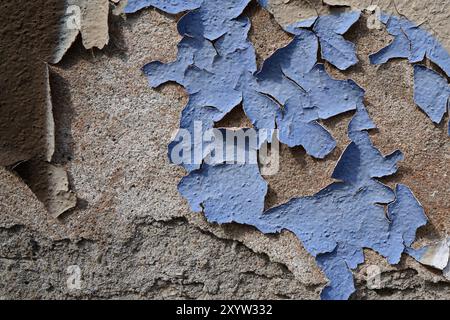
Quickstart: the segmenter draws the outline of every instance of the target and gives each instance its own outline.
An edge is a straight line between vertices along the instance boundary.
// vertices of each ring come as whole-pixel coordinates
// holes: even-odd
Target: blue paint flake
[[[447,107],[450,96],[450,88],[446,79],[436,72],[421,65],[414,65],[414,99],[416,103],[430,118],[434,122],[438,124],[442,122],[444,116],[447,111]]]
[[[260,6],[264,8],[267,8],[268,6],[268,1],[270,0],[257,0]]]
[[[304,19],[284,27],[284,30],[287,32],[295,35],[299,33],[299,31],[300,33],[302,28],[312,28],[318,18],[319,17],[316,16],[305,19]]]
[[[187,105],[182,112],[180,123],[180,128],[185,130],[179,130],[174,140],[169,144],[168,151],[168,157],[173,164],[177,162],[172,158],[175,156],[183,159],[182,166],[189,172],[200,168],[202,161],[208,154],[208,148],[209,144],[202,139],[204,133],[214,127],[214,122],[223,118],[224,113],[213,107],[199,105],[196,100],[196,95],[191,95]],[[198,141],[194,138],[201,137]]]
[[[250,0],[229,0],[225,1],[221,0],[208,0],[203,2],[199,9],[187,13],[178,23],[178,30],[181,35],[193,37],[202,37],[211,41],[216,40],[227,32],[230,26],[229,22],[238,17],[239,17],[250,2]]]
[[[332,252],[328,253],[320,254],[315,258],[318,265],[324,273],[327,278],[330,279],[330,283],[321,291],[321,300],[347,300],[355,290],[353,275],[345,261],[341,256],[342,252],[336,247]],[[364,261],[363,257],[361,257],[361,261]]]
[[[382,14],[380,21],[386,25],[388,32],[394,37],[394,41],[389,46],[370,56],[371,63],[376,64],[382,64],[394,58],[407,58],[411,64],[423,61],[426,57],[441,68],[450,77],[450,55],[434,36],[424,29],[403,17],[392,16],[386,14]]]
[[[409,39],[400,24],[401,21],[407,22],[407,20],[402,20],[398,17],[382,14],[380,19],[382,23],[386,24],[387,30],[390,35],[394,36],[393,42],[386,47],[374,54],[370,55],[370,60],[372,64],[383,64],[392,59],[397,58],[408,58],[411,54],[411,44]]]
[[[314,17],[289,25],[284,29],[288,32],[294,34],[301,32],[302,28],[311,28],[318,37],[320,42],[322,58],[326,60],[342,71],[358,63],[358,59],[356,53],[356,48],[353,43],[344,39],[343,35],[359,20],[361,13],[360,11],[350,11],[352,12],[339,13],[318,17]]]
[[[436,269],[444,271],[444,277],[448,278],[448,271],[450,260],[450,238],[447,237],[443,239],[430,245],[417,249],[408,248],[408,254],[421,263],[425,265],[430,266]]]
[[[279,141],[291,147],[301,146],[305,148],[306,152],[313,157],[322,159],[334,150],[336,143],[328,131],[319,124],[317,120],[328,119],[351,110],[356,110],[359,105],[363,109],[364,91],[356,83],[350,80],[335,80],[330,77],[322,64],[317,64],[318,39],[314,33],[308,30],[299,30],[293,40],[285,47],[278,50],[264,62],[262,69],[256,75],[260,92],[270,96],[281,105],[276,115],[277,126],[280,131]]]
[[[255,50],[248,40],[250,21],[241,14],[251,0],[169,1],[129,1],[126,12],[133,12],[149,5],[170,13],[189,11],[179,22],[178,29],[183,38],[179,44],[177,59],[172,63],[151,62],[143,68],[151,86],[155,87],[168,82],[175,82],[183,86],[189,95],[189,100],[181,115],[180,131],[169,146],[169,158],[176,154],[187,160],[182,164],[189,174],[179,182],[179,191],[188,201],[193,211],[204,213],[209,222],[222,224],[233,222],[253,226],[265,233],[277,233],[285,229],[293,232],[313,256],[330,281],[322,293],[322,299],[346,299],[355,291],[352,270],[364,261],[363,248],[370,248],[385,256],[391,264],[398,263],[402,253],[410,247],[415,238],[416,230],[427,222],[423,209],[406,186],[398,185],[394,191],[375,179],[396,174],[398,162],[403,159],[400,151],[384,157],[373,145],[366,130],[376,128],[364,105],[364,90],[351,80],[336,80],[329,75],[322,64],[316,63],[320,44],[322,57],[343,71],[358,62],[355,46],[342,37],[359,18],[359,11],[312,18],[287,27],[287,31],[295,35],[293,40],[285,47],[278,50],[264,62],[261,70],[257,70]],[[256,130],[279,128],[279,140],[291,147],[303,146],[308,154],[317,158],[325,158],[337,144],[330,133],[318,122],[349,111],[356,111],[348,129],[352,142],[344,152],[332,175],[337,181],[312,196],[293,199],[283,205],[264,211],[264,203],[269,184],[262,177],[257,164],[211,161],[211,144],[186,138],[185,133],[195,137],[195,132],[205,133],[240,103]],[[417,73],[417,103],[432,117],[439,118],[442,111],[442,98],[436,87],[434,92],[429,83],[441,83],[431,71],[419,69]],[[416,60],[422,53],[412,54],[408,46],[413,36],[402,39],[400,24],[383,15],[384,21],[396,39],[390,47],[372,57],[374,62],[382,62],[399,55]],[[423,53],[442,62],[441,50],[434,48]],[[267,0],[258,0],[261,6],[267,7]],[[427,85],[428,91],[422,91],[421,81]]]
[[[203,1],[204,0],[171,0],[169,1],[165,0],[128,0],[127,5],[124,10],[125,13],[134,13],[144,8],[150,7],[154,7],[159,9],[170,14],[177,14],[186,11],[193,10],[199,8]]]
[[[237,89],[242,91],[243,97],[242,103],[244,112],[250,120],[255,129],[276,129],[276,115],[279,109],[277,102],[260,92],[255,77],[250,73],[244,73],[239,82]]]
[[[369,130],[374,129],[376,129],[376,126],[370,117],[364,105],[362,103],[357,105],[357,110],[354,116],[350,122],[349,125],[348,131],[350,136],[354,133],[356,132]]]
[[[391,222],[390,232],[391,242],[399,244],[393,247],[389,256],[388,263],[395,264],[399,262],[401,255],[404,250],[400,250],[402,243],[407,248],[411,247],[416,238],[416,230],[422,226],[426,225],[427,221],[423,208],[415,198],[410,189],[404,185],[397,185],[396,190],[396,201],[388,205],[388,217]]]
[[[181,180],[178,188],[180,192],[189,202],[193,211],[198,212],[203,211],[209,222],[222,224],[233,222],[244,224],[250,224],[253,219],[260,216],[264,209],[264,200],[268,189],[268,185],[261,176],[257,165],[244,164],[240,165],[234,164],[220,164],[212,166],[204,163],[200,169],[192,172]]]

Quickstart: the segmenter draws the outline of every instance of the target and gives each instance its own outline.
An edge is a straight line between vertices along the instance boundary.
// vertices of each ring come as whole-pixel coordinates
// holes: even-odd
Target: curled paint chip
[[[40,201],[43,203],[47,210],[54,218],[58,218],[62,214],[76,206],[77,202],[77,196],[70,190],[69,185],[68,177],[67,173],[63,167],[39,160],[32,160],[21,164],[15,169]]]
[[[81,30],[83,44],[86,49],[90,49],[95,47],[102,49],[109,43],[109,27],[108,25],[109,9],[110,4],[108,0],[79,0],[82,9]]]
[[[102,49],[109,43],[109,28],[108,24],[110,5],[112,4],[115,9],[122,5],[117,1],[113,1],[114,5],[108,0],[64,0],[65,13],[62,15],[60,23],[60,32],[57,46],[53,56],[52,63],[59,63],[65,54],[75,41],[79,34],[81,34],[83,46],[87,49],[97,48]]]
[[[414,258],[422,264],[427,265],[440,270],[444,270],[444,276],[448,271],[448,267],[450,264],[450,238],[447,238],[428,246],[418,249],[408,249],[408,254]]]
[[[317,64],[318,39],[314,33],[308,30],[300,30],[291,42],[285,47],[278,50],[264,62],[262,69],[256,73],[256,58],[254,49],[247,37],[251,24],[247,18],[238,18],[225,23],[229,30],[213,44],[207,39],[200,37],[184,37],[178,46],[177,61],[167,64],[152,62],[144,66],[144,72],[148,76],[150,85],[156,87],[171,80],[183,86],[191,96],[189,104],[183,113],[180,127],[193,132],[193,123],[197,121],[206,122],[205,130],[212,128],[213,123],[221,119],[236,106],[242,102],[244,111],[257,129],[274,129],[277,124],[280,131],[280,141],[292,147],[303,146],[307,153],[317,158],[323,158],[334,150],[336,143],[327,130],[318,123],[318,119],[327,119],[350,110],[354,110],[362,103],[364,91],[352,81],[333,80],[326,72],[322,64]],[[180,140],[178,136],[169,148],[169,155]],[[190,169],[198,169],[198,165],[184,167]],[[212,108],[218,112],[203,112]],[[184,119],[188,115],[190,120]]]
[[[34,67],[35,77],[40,80],[39,85],[34,91],[32,108],[28,110],[28,103],[21,102],[14,106],[16,110],[10,113],[7,107],[0,118],[0,130],[3,140],[0,144],[0,164],[17,173],[45,206],[47,210],[53,217],[57,217],[69,209],[74,207],[76,202],[76,195],[69,190],[67,174],[64,169],[51,163],[55,150],[55,126],[51,91],[49,65],[43,63]]]

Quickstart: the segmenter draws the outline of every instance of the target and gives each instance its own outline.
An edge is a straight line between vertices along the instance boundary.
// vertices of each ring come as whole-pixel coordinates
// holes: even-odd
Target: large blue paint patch
[[[151,62],[143,68],[151,86],[156,87],[167,82],[175,82],[184,87],[189,95],[189,101],[181,115],[180,128],[192,133],[196,130],[206,132],[238,105],[242,104],[244,111],[257,130],[279,128],[279,141],[291,147],[302,146],[308,154],[316,158],[325,158],[336,146],[335,138],[318,122],[349,111],[356,112],[347,130],[351,141],[338,163],[332,176],[337,181],[312,196],[293,199],[286,204],[264,211],[264,203],[268,186],[256,164],[201,163],[209,152],[202,153],[198,164],[183,163],[189,174],[179,183],[179,191],[189,202],[193,211],[204,213],[208,221],[221,224],[234,222],[254,226],[264,233],[276,233],[287,229],[297,235],[331,282],[322,292],[323,299],[348,299],[355,289],[351,270],[364,262],[363,248],[370,248],[380,253],[392,264],[398,263],[402,254],[409,249],[415,239],[416,230],[427,222],[423,209],[407,186],[399,185],[394,190],[380,183],[377,179],[395,174],[402,155],[399,151],[384,157],[372,144],[367,131],[375,127],[364,106],[364,90],[351,80],[337,80],[332,78],[317,60],[318,55],[343,71],[358,63],[354,44],[342,37],[360,17],[359,11],[312,18],[286,27],[286,31],[294,35],[293,40],[285,47],[278,50],[265,61],[261,69],[257,70],[255,50],[248,39],[250,20],[242,14],[250,0],[167,1],[147,0],[129,0],[126,12],[134,12],[142,8],[151,6],[170,13],[189,12],[179,20],[178,29],[183,38],[178,46],[177,60],[171,63]],[[434,38],[405,19],[383,15],[383,21],[395,39],[390,46],[371,56],[372,63],[384,63],[393,58],[402,57],[416,63],[427,57],[445,71],[449,72],[448,55]],[[450,92],[445,77],[421,65],[415,65],[415,102],[435,122],[441,122],[446,111]],[[169,155],[182,138],[178,135],[169,147]],[[191,141],[187,148],[195,149],[205,142]],[[266,6],[268,2],[260,0],[260,5]]]
[[[397,170],[396,163],[403,158],[400,152],[384,157],[372,145],[366,132],[353,132],[352,136],[353,142],[347,147],[332,176],[341,181],[332,184],[313,196],[294,199],[285,204],[263,212],[267,183],[261,178],[257,165],[230,165],[222,164],[215,166],[203,165],[201,169],[191,173],[180,182],[179,189],[182,195],[187,198],[193,210],[199,212],[203,211],[210,222],[221,223],[235,222],[254,226],[264,233],[276,233],[286,229],[293,232],[303,243],[308,252],[314,256],[322,269],[330,280],[330,285],[321,293],[324,299],[347,299],[354,291],[353,277],[351,271],[364,261],[363,248],[371,248],[386,257],[391,264],[398,263],[403,252],[414,241],[416,229],[427,223],[423,209],[406,186],[399,185],[395,191],[374,179],[394,174]],[[387,206],[389,215],[387,218],[383,206]]]

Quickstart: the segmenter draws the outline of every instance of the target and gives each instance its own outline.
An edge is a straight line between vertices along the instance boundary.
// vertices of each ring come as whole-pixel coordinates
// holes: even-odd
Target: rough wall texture
[[[45,10],[39,2],[13,1],[4,1],[1,6],[1,14],[2,22],[0,32],[1,43],[0,52],[0,64],[2,72],[0,87],[1,96],[0,109],[0,165],[4,166],[37,156],[45,155],[47,123],[46,119],[47,91],[47,79],[45,62],[52,60],[53,48],[57,45],[59,29],[59,17],[62,12],[62,3],[58,1],[48,1]]]
[[[110,16],[110,43],[103,51],[83,49],[80,38],[60,63],[51,67],[50,75],[56,130],[56,149],[54,160],[69,170],[71,183],[79,198],[77,208],[56,220],[50,216],[43,206],[15,174],[0,167],[0,298],[318,298],[320,290],[326,281],[312,259],[293,235],[285,232],[277,236],[264,236],[252,228],[236,225],[219,226],[206,223],[202,216],[192,213],[175,188],[184,171],[168,162],[165,152],[187,99],[183,89],[170,84],[158,90],[150,89],[140,69],[147,62],[157,60],[168,62],[174,60],[179,39],[176,29],[176,20],[155,10],[147,10],[125,17]],[[399,148],[406,154],[398,175],[386,183],[404,183],[410,186],[423,205],[431,221],[430,226],[422,230],[420,241],[425,243],[450,233],[450,165],[450,143],[444,126],[435,126],[413,103],[412,67],[404,61],[395,61],[380,67],[369,65],[368,55],[387,44],[391,38],[382,30],[368,29],[363,18],[346,37],[357,44],[360,64],[344,73],[327,68],[337,78],[351,78],[367,90],[367,109],[379,128],[371,137],[384,154]],[[43,95],[37,82],[15,80],[22,73],[40,75],[24,54],[30,54],[44,61],[49,54],[47,46],[33,46],[55,26],[46,19],[47,13],[58,12],[51,6],[32,5],[22,9],[31,16],[13,18],[9,25],[17,23],[18,40],[12,41],[10,27],[2,27],[2,53],[0,63],[7,65],[9,71],[1,77],[2,113],[5,106],[35,106]],[[373,252],[367,252],[367,262],[356,274],[358,290],[354,297],[362,299],[407,298],[450,298],[450,285],[438,273],[405,257],[399,266],[392,267]],[[280,173],[266,178],[271,187],[266,206],[271,207],[295,196],[310,195],[332,182],[329,177],[347,142],[346,129],[351,113],[325,123],[339,143],[337,150],[324,161],[313,160],[301,149],[281,148]],[[261,61],[290,40],[275,20],[284,13],[273,16],[253,5],[248,11],[253,25],[251,37]],[[365,274],[369,265],[377,265],[382,271],[382,287],[375,290],[368,289]],[[82,275],[81,289],[67,287],[68,266],[79,265]],[[417,10],[417,17],[449,22],[449,10],[430,12]],[[236,110],[221,125],[236,126],[247,122],[241,110]],[[300,10],[311,5],[308,1],[292,1]],[[19,10],[8,1],[0,10]],[[27,21],[32,21],[41,27],[25,28]],[[449,50],[446,33],[440,36]],[[23,100],[9,103],[20,95]]]

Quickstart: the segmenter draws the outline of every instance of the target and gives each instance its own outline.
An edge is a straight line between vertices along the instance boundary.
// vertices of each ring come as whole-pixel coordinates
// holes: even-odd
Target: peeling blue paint
[[[150,7],[154,7],[171,14],[177,14],[186,11],[193,10],[199,8],[203,1],[204,0],[173,0],[169,1],[165,0],[128,0],[127,5],[124,10],[125,13],[133,13],[138,11],[144,8]]]
[[[174,162],[173,155],[176,155],[183,159],[183,167],[189,172],[193,170],[199,169],[202,161],[208,154],[208,146],[203,139],[196,141],[194,137],[199,137],[201,138],[206,131],[214,127],[214,122],[223,118],[224,113],[217,109],[217,108],[199,105],[196,100],[196,95],[190,95],[188,103],[182,112],[180,123],[180,129],[186,129],[189,133],[189,137],[185,137],[180,130],[173,141],[169,144],[168,151],[168,156],[172,163]],[[183,149],[176,153],[176,148]],[[183,154],[186,150],[191,152]],[[197,159],[198,155],[202,159]]]
[[[400,250],[402,243],[407,250],[412,245],[415,240],[417,229],[427,224],[427,218],[421,205],[414,196],[410,189],[404,185],[397,185],[396,190],[396,201],[388,205],[388,217],[391,222],[390,231],[390,241],[399,245],[393,247],[389,256],[388,262],[392,264],[397,264],[400,260],[401,255],[405,250]]]
[[[234,164],[220,164],[213,166],[207,164],[203,164],[200,170],[194,171],[182,179],[179,185],[179,192],[189,201],[192,211],[204,213],[209,222],[222,224],[233,222],[244,224],[249,224],[252,220],[261,215],[264,209],[264,200],[268,189],[268,185],[261,176],[257,165],[244,164],[240,165]]]
[[[416,103],[430,118],[434,122],[438,124],[442,122],[444,116],[447,111],[447,107],[450,96],[450,88],[447,82],[447,80],[438,73],[421,65],[414,65],[414,99]]]
[[[257,0],[261,7],[266,8],[268,7],[268,1],[270,0]]]
[[[248,40],[250,21],[241,15],[250,0],[211,0],[190,2],[191,9],[187,9],[187,1],[173,1],[166,9],[156,6],[161,1],[131,1],[130,11],[149,5],[170,13],[189,11],[179,22],[178,29],[183,38],[178,47],[177,61],[166,64],[154,61],[143,68],[152,88],[171,81],[184,87],[189,95],[189,101],[182,113],[179,127],[191,133],[210,129],[236,106],[242,103],[244,111],[256,129],[279,129],[279,140],[291,147],[303,146],[307,153],[317,158],[323,158],[335,149],[336,143],[330,133],[317,122],[350,111],[356,112],[348,127],[351,143],[344,152],[331,177],[338,180],[313,196],[298,198],[264,212],[264,203],[268,187],[256,164],[201,163],[208,155],[209,150],[203,141],[184,140],[180,132],[169,147],[169,155],[181,145],[189,151],[201,148],[200,159],[184,166],[189,173],[179,184],[179,191],[188,201],[193,211],[204,213],[208,221],[221,224],[234,222],[253,226],[265,233],[276,233],[288,229],[299,238],[331,282],[322,292],[322,299],[346,299],[355,291],[352,270],[364,261],[363,248],[371,248],[387,258],[390,264],[398,263],[402,254],[414,241],[417,229],[427,222],[423,209],[406,186],[398,185],[394,191],[376,180],[396,173],[402,154],[398,151],[385,157],[374,147],[366,130],[376,128],[364,105],[364,90],[351,80],[335,80],[327,73],[323,64],[316,63],[320,44],[322,57],[341,70],[347,69],[358,62],[355,45],[342,37],[360,17],[359,11],[312,18],[287,27],[287,31],[295,35],[293,40],[285,47],[278,50],[264,62],[261,70],[257,71],[255,50]],[[421,69],[417,74],[417,104],[435,120],[440,116],[442,100],[440,95],[431,90],[429,83],[436,82],[435,75]],[[408,52],[397,22],[384,16],[389,30],[396,38],[393,45],[372,57],[372,61],[380,63],[398,55],[416,60],[421,55]],[[430,49],[425,53],[443,63],[441,53]],[[420,82],[424,82],[432,95],[425,97]],[[267,0],[259,0],[260,6],[267,6]]]
[[[409,39],[403,29],[400,25],[400,18],[384,14],[381,15],[380,21],[385,24],[390,35],[394,36],[393,42],[386,47],[375,53],[369,56],[371,64],[383,64],[392,59],[397,58],[408,58],[411,54],[411,44]]]
[[[317,64],[312,70],[305,74],[295,73],[287,70],[285,73],[307,92],[310,98],[310,108],[315,110],[318,119],[328,119],[351,110],[356,110],[357,105],[363,104],[365,91],[352,80],[335,80],[327,73],[323,64]]]
[[[247,18],[241,18],[228,23],[229,31],[214,45],[206,39],[199,40],[185,37],[175,62],[167,64],[162,64],[158,62],[153,62],[144,67],[144,71],[150,79],[150,85],[156,86],[169,81],[175,81],[184,87],[190,95],[196,95],[197,104],[204,106],[213,106],[225,114],[230,111],[242,101],[242,94],[236,87],[243,73],[256,71],[255,53],[253,47],[247,40],[233,43],[239,45],[231,50],[222,44],[230,44],[229,37],[237,39],[236,32],[242,32],[247,34],[251,24]]]
[[[370,117],[364,105],[362,104],[358,104],[357,106],[357,110],[354,116],[350,122],[349,124],[348,131],[350,136],[355,132],[363,131],[367,130],[376,129],[376,126]]]
[[[436,269],[444,271],[444,276],[448,278],[446,270],[450,262],[450,238],[447,237],[443,239],[430,245],[428,245],[418,249],[408,249],[408,254],[418,261],[418,262]]]
[[[357,84],[350,80],[345,81],[332,79],[328,74],[322,64],[317,64],[318,40],[314,33],[308,30],[300,29],[292,41],[285,47],[278,50],[264,62],[262,69],[256,75],[260,92],[270,96],[282,106],[277,112],[276,121],[280,133],[279,140],[291,147],[303,146],[308,154],[317,158],[323,158],[333,151],[336,145],[335,141],[325,128],[320,125],[317,120],[330,118],[348,111],[355,110],[358,105],[363,105],[364,91]]]
[[[235,222],[254,226],[264,233],[277,233],[283,230],[290,230],[300,239],[308,252],[316,258],[319,265],[330,280],[330,284],[322,293],[323,299],[347,299],[354,291],[353,277],[351,271],[364,261],[363,248],[371,248],[387,258],[390,263],[397,264],[406,247],[411,245],[415,237],[416,230],[427,222],[422,208],[406,186],[398,185],[395,191],[374,179],[392,175],[397,171],[397,162],[402,159],[402,154],[397,152],[385,157],[373,146],[367,133],[361,132],[353,134],[353,141],[345,151],[334,171],[333,178],[341,180],[332,184],[313,196],[294,199],[285,204],[263,212],[267,185],[260,175],[256,165],[227,165],[223,164],[216,166],[203,165],[199,171],[192,172],[180,182],[179,191],[189,202],[193,210],[198,212],[203,211],[210,222],[221,223]],[[388,206],[388,219],[382,205]]]
[[[293,34],[297,34],[304,28],[311,28],[318,37],[320,42],[322,58],[326,60],[342,71],[358,63],[358,59],[356,53],[356,47],[352,42],[345,40],[343,36],[360,18],[361,12],[356,10],[350,12],[330,14],[330,15],[318,17],[313,17],[290,25],[285,28],[286,31]]]
[[[279,105],[274,100],[263,94],[259,91],[259,87],[253,75],[245,72],[239,82],[237,89],[242,91],[243,95],[243,99],[242,103],[244,112],[250,120],[253,126],[257,129],[275,129],[276,115],[279,109]]]
[[[182,119],[180,128],[191,129],[193,121],[206,121],[205,130],[211,128],[215,122],[221,119],[236,106],[242,102],[244,111],[256,129],[274,129],[277,125],[280,130],[280,141],[291,147],[303,146],[309,155],[322,159],[334,150],[336,142],[327,130],[316,121],[329,118],[355,109],[363,103],[364,91],[352,81],[335,80],[330,77],[322,64],[316,64],[319,45],[318,37],[310,30],[298,30],[293,40],[285,47],[278,50],[264,62],[262,69],[257,74],[255,50],[247,38],[251,22],[246,18],[241,17],[224,22],[227,31],[214,43],[201,37],[184,37],[178,47],[177,61],[167,64],[152,62],[144,67],[144,72],[149,78],[150,86],[156,87],[169,81],[177,82],[184,87],[191,96],[195,96],[195,104],[199,108],[210,107],[215,108],[217,112],[193,112],[192,107],[192,98],[189,110],[189,115],[200,114],[198,118]],[[335,30],[343,31],[350,23]],[[198,165],[193,167],[185,166],[186,169],[198,169]],[[170,144],[169,150],[170,154],[174,144]],[[213,119],[207,115],[214,115]]]
[[[422,61],[427,58],[438,66],[445,72],[447,76],[450,76],[450,55],[434,36],[424,29],[403,17],[392,16],[383,12],[379,20],[386,25],[388,33],[395,37],[391,44],[370,56],[370,60],[372,64],[383,64],[394,58],[401,58],[408,59],[410,63],[417,63]],[[450,95],[450,91],[447,80],[438,73],[421,65],[414,65],[414,99],[416,103],[430,118],[434,123],[441,123],[446,112]],[[448,126],[448,134],[450,137],[450,120]]]
[[[337,247],[331,252],[317,255],[316,260],[318,265],[330,281],[328,285],[321,291],[321,300],[347,300],[355,290],[353,275],[350,268],[341,256],[342,252]],[[364,262],[364,257],[360,257],[360,261]]]
[[[318,18],[318,16],[314,16],[306,19],[304,19],[289,25],[285,27],[284,28],[285,31],[294,35],[298,34],[302,28],[312,28]]]
[[[394,58],[407,58],[411,64],[423,61],[426,57],[441,68],[450,77],[450,55],[434,36],[424,29],[405,18],[390,15],[383,13],[380,20],[386,25],[389,33],[394,37],[394,41],[389,45],[378,52],[370,56],[371,64],[382,64]]]
[[[429,246],[425,246],[423,247],[418,249],[408,248],[406,251],[406,253],[417,261],[420,262],[420,261],[425,255],[429,248]]]
[[[248,18],[241,17],[227,22],[228,31],[214,43],[201,37],[184,37],[178,46],[177,61],[170,63],[152,62],[146,65],[143,70],[149,79],[149,83],[153,88],[170,81],[176,82],[184,87],[190,96],[189,102],[182,114],[179,127],[194,133],[194,122],[202,122],[202,129],[201,133],[213,127],[215,122],[219,121],[235,107],[243,102],[245,112],[249,115],[256,128],[274,129],[274,119],[270,120],[270,112],[275,113],[277,106],[273,101],[257,92],[253,74],[256,70],[256,56],[252,44],[248,41],[247,36],[250,26]],[[201,162],[195,160],[196,165],[187,165],[183,166],[189,171],[198,169]],[[169,156],[180,139],[178,136],[169,146]],[[272,120],[273,125],[269,125]],[[199,147],[198,143],[195,147]]]
[[[250,2],[250,0],[229,0],[225,1],[221,0],[209,0],[203,2],[199,9],[188,13],[178,22],[178,30],[181,35],[195,37],[202,37],[211,41],[215,40],[227,33],[230,27],[230,22],[241,15],[244,10]]]

